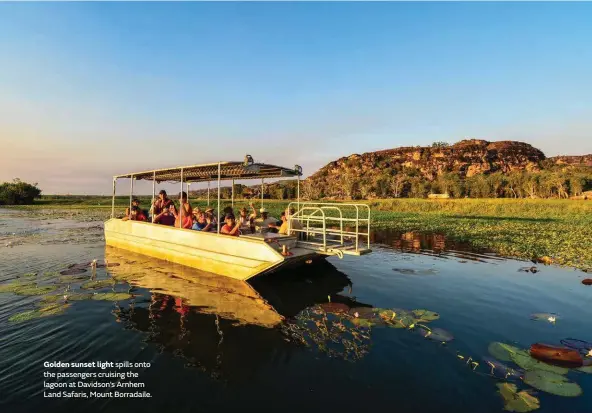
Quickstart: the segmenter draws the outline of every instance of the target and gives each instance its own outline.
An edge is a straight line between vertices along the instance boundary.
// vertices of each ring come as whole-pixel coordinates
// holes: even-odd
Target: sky
[[[242,160],[247,152],[257,161],[287,166],[302,165],[305,177],[340,156],[402,146],[428,145],[435,141],[455,142],[468,137],[490,140],[520,140],[541,149],[547,155],[592,153],[592,3],[362,3],[315,2],[209,3],[0,3],[0,183],[17,177],[38,184],[45,194],[111,194],[111,176],[136,171],[228,160]],[[151,193],[150,184],[136,186],[136,192]],[[121,183],[117,193],[126,193],[129,185]]]

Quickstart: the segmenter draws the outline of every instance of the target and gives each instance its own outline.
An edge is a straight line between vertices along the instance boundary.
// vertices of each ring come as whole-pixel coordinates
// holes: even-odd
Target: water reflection
[[[140,288],[148,290],[150,296],[138,296],[129,303],[118,305],[113,313],[117,321],[127,329],[135,330],[146,334],[145,341],[156,345],[159,350],[184,359],[186,367],[196,368],[208,373],[212,378],[240,380],[251,377],[258,368],[270,362],[288,361],[295,350],[302,346],[312,346],[332,356],[350,359],[363,356],[367,351],[369,337],[362,329],[347,323],[331,309],[338,308],[359,308],[372,306],[358,302],[351,296],[352,284],[348,277],[324,259],[307,266],[307,272],[285,271],[279,275],[257,278],[248,283],[195,270],[107,246],[105,255],[108,262],[122,265],[106,269],[115,280],[126,281],[132,286],[131,292]]]

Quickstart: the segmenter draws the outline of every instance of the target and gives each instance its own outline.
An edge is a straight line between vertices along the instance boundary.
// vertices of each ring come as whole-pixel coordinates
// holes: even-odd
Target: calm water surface
[[[62,314],[15,323],[8,320],[13,314],[37,308],[42,297],[0,293],[0,400],[2,411],[21,412],[83,411],[88,412],[204,412],[211,411],[306,412],[361,411],[416,412],[503,412],[503,404],[483,357],[488,356],[487,346],[493,341],[508,342],[524,349],[537,342],[559,345],[560,340],[569,337],[592,341],[592,288],[580,284],[586,273],[541,265],[537,273],[519,271],[533,263],[500,258],[485,251],[472,251],[467,244],[456,244],[437,234],[424,236],[383,231],[373,234],[373,254],[357,258],[334,259],[262,278],[246,284],[103,246],[102,212],[51,210],[28,212],[0,209],[0,284],[22,280],[25,273],[38,273],[39,285],[61,285],[53,294],[78,293],[84,280],[60,281],[55,272],[94,259],[119,266],[96,269],[96,279],[117,279],[117,284],[89,292],[121,292],[133,294],[133,298],[115,302],[90,300],[73,301]],[[151,362],[151,367],[139,371],[140,379],[152,395],[152,399],[43,399],[44,361],[112,361]],[[369,329],[350,322],[352,317],[336,314],[337,310],[374,307],[433,310],[441,316],[429,325],[449,331],[455,339],[445,344],[426,339],[415,330],[374,326]],[[561,397],[537,391],[541,412],[592,412],[592,374],[570,371],[566,377],[580,385],[584,394],[575,398]],[[530,321],[530,313],[559,313],[558,322]],[[480,363],[474,370],[464,362],[470,357]],[[518,379],[519,389],[530,388]]]

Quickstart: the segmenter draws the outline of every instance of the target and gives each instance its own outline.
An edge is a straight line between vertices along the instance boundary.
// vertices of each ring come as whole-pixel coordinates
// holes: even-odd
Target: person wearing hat
[[[205,214],[206,220],[210,226],[210,228],[215,229],[217,228],[217,219],[214,213],[214,209],[209,207],[205,210]]]
[[[269,216],[268,211],[264,208],[260,208],[259,213],[261,214],[261,218],[255,218],[254,223],[257,229],[260,233],[265,234],[271,232],[277,232],[276,226],[278,221],[276,218]]]
[[[234,215],[232,214],[227,214],[225,217],[225,224],[221,227],[220,232],[220,233],[233,236],[239,236],[240,234],[240,222],[236,220]]]
[[[137,207],[144,216],[148,219],[149,213],[150,212],[146,209],[141,209],[140,206],[140,202],[138,198],[134,198],[132,201],[132,208],[135,207]]]
[[[254,232],[255,230],[253,223],[253,221],[256,216],[256,212],[253,203],[248,204],[251,208],[252,213],[250,214],[246,213],[248,212],[246,208],[241,208],[239,213],[238,220],[240,223],[240,231],[243,233],[250,231],[250,232]]]

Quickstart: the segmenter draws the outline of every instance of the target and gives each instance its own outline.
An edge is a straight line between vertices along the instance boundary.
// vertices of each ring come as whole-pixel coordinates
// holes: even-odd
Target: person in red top
[[[132,206],[131,210],[128,215],[122,218],[123,221],[127,220],[146,221],[147,219],[143,212],[140,208],[136,206]],[[127,213],[127,208],[126,211]]]
[[[174,226],[178,228],[192,229],[193,222],[192,215],[178,212],[176,208],[173,203],[173,205],[171,205],[171,212],[172,212],[175,219]]]
[[[175,218],[176,210],[174,204],[170,204],[168,209],[165,209],[155,216],[154,221],[156,223],[165,225],[169,226],[173,226],[175,222]]]
[[[220,229],[220,233],[233,236],[239,236],[240,234],[240,228],[241,224],[240,221],[236,222],[234,214],[227,214],[225,218],[225,225]]]

